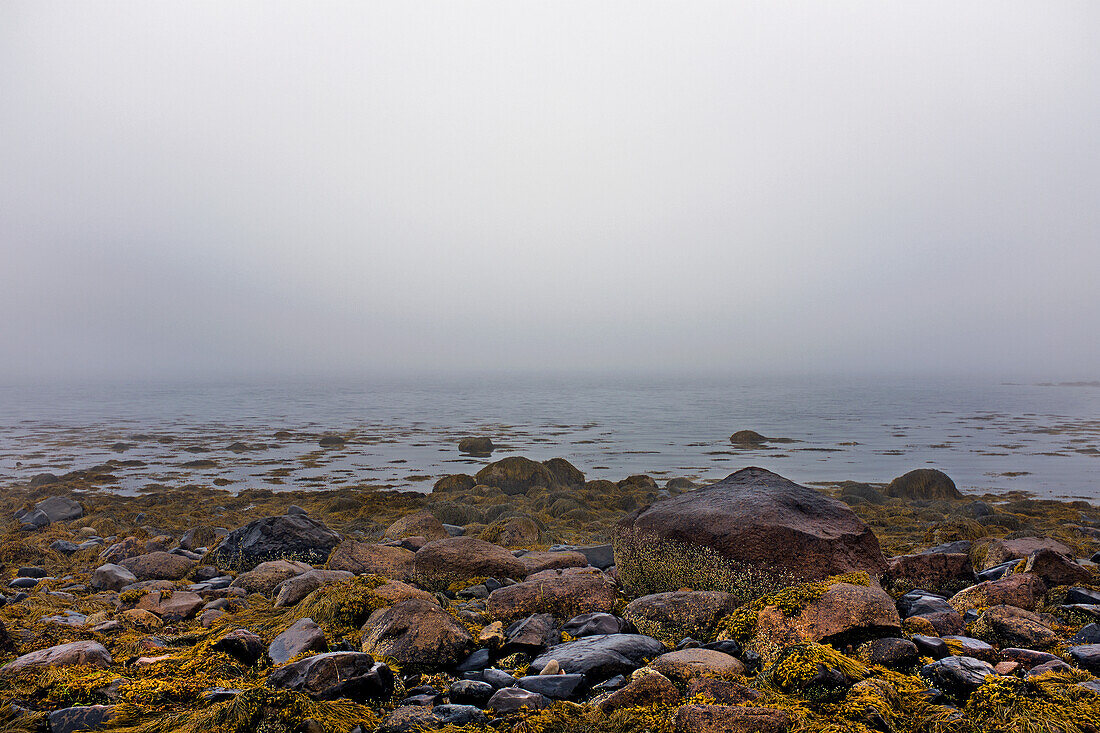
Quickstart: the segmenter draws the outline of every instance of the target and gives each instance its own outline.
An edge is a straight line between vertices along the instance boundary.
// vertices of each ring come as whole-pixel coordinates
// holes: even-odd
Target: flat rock
[[[51,523],[72,521],[83,517],[84,513],[82,506],[71,498],[60,496],[53,496],[39,502],[35,505],[35,509],[44,513]]]
[[[534,659],[530,666],[532,673],[538,673],[552,660],[556,660],[564,672],[583,674],[592,682],[598,682],[620,674],[628,674],[666,651],[665,646],[657,640],[647,636],[636,634],[611,634],[588,637],[553,647]]]
[[[717,651],[698,648],[689,648],[663,654],[654,659],[649,666],[674,682],[685,684],[698,677],[708,677],[725,678],[741,676],[746,673],[746,666],[736,657]]]
[[[116,564],[107,563],[95,569],[89,578],[89,586],[95,590],[104,591],[117,591],[128,585],[138,581],[137,576],[128,569]]]
[[[101,668],[108,668],[112,661],[111,655],[103,645],[93,641],[76,641],[47,648],[22,655],[0,669],[0,671],[8,672],[34,668],[44,668],[77,665],[86,665]]]
[[[163,620],[168,622],[188,619],[197,614],[204,604],[203,598],[195,593],[187,591],[166,591],[154,590],[145,594],[138,600],[137,608],[149,611],[155,614]]]

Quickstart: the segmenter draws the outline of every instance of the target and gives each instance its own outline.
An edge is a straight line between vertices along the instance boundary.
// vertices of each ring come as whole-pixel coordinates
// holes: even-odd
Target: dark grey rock
[[[625,620],[611,614],[598,612],[583,614],[573,617],[562,627],[561,631],[575,638],[579,638],[596,635],[616,634],[626,631],[629,625]]]
[[[88,731],[99,730],[104,727],[115,710],[114,706],[108,705],[94,705],[88,706],[71,707],[53,711],[48,715],[48,727],[49,733],[75,733],[79,731]]]
[[[441,725],[454,725],[458,726],[473,725],[486,725],[488,721],[486,716],[478,706],[463,704],[442,704],[434,706],[432,713]]]
[[[486,705],[496,688],[487,682],[476,680],[457,680],[449,686],[447,694],[451,702],[460,705],[473,705],[481,708]]]
[[[935,686],[963,699],[980,686],[987,676],[995,673],[992,666],[986,662],[972,657],[964,656],[952,656],[934,662],[921,668],[921,673]]]
[[[545,708],[549,703],[548,699],[539,693],[532,692],[516,687],[502,688],[494,693],[488,702],[487,707],[492,710],[499,713],[512,713],[524,708],[536,710]]]
[[[275,664],[282,664],[307,651],[326,651],[328,647],[323,631],[312,619],[307,617],[299,620],[273,639],[267,650],[269,656]]]
[[[918,615],[943,612],[954,612],[953,608],[943,596],[919,589],[915,589],[906,593],[897,599],[896,603],[899,614],[903,619]]]
[[[584,687],[585,677],[581,674],[558,674],[554,675],[541,675],[520,677],[519,688],[538,693],[548,698],[565,700],[573,698]]]
[[[947,644],[942,638],[917,634],[911,637],[911,641],[916,645],[920,655],[931,657],[934,659],[941,659],[950,655],[950,650]]]
[[[359,701],[389,697],[393,693],[394,681],[393,674],[389,667],[375,661],[371,655],[361,652],[345,651],[313,655],[276,669],[268,676],[267,685],[277,689],[289,689],[304,693],[316,699],[329,700],[343,698]]]
[[[1100,675],[1100,643],[1087,644],[1070,647],[1067,651],[1068,655],[1076,665],[1095,675]]]
[[[539,673],[551,659],[556,660],[564,672],[571,674],[583,674],[592,682],[597,682],[619,674],[627,674],[640,667],[650,660],[667,651],[662,643],[650,637],[637,634],[611,634],[587,637],[551,648],[531,662],[530,668],[533,673]]]
[[[1072,637],[1067,642],[1067,644],[1074,645],[1087,645],[1100,643],[1100,624],[1095,623],[1091,623],[1084,626]]]
[[[70,498],[61,496],[53,496],[39,502],[34,506],[37,510],[43,512],[51,523],[72,521],[81,518],[84,512],[80,504]]]
[[[307,516],[297,515],[285,515],[258,519],[229,533],[210,554],[210,561],[222,568],[250,570],[260,563],[271,560],[300,560],[314,565],[323,564],[341,539],[339,535],[321,523]]]

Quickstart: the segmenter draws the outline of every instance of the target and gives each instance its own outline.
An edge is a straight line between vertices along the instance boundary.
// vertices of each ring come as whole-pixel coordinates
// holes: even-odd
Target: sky
[[[0,11],[0,381],[508,372],[803,374],[961,374],[1100,380],[1100,3],[1081,2],[714,2],[53,2],[6,0]]]

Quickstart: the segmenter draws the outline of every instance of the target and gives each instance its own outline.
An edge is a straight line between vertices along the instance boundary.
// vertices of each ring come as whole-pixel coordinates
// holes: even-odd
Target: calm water
[[[412,382],[155,385],[103,387],[0,388],[0,482],[7,483],[45,470],[57,473],[116,460],[144,465],[112,465],[113,489],[128,492],[148,484],[221,483],[233,491],[248,487],[299,488],[383,484],[409,490],[429,490],[433,479],[446,473],[473,472],[488,460],[460,456],[455,444],[464,434],[489,435],[501,446],[493,458],[519,453],[537,459],[565,456],[590,477],[618,479],[633,473],[713,479],[750,464],[766,467],[800,482],[839,480],[885,481],[915,467],[932,466],[948,472],[964,491],[1028,490],[1040,495],[1100,499],[1100,388],[977,383],[973,382],[626,380],[515,380],[498,381]],[[738,450],[729,444],[729,434],[744,428],[795,441],[757,450]],[[335,431],[350,438],[343,450],[320,450],[317,437]],[[214,461],[214,467],[192,468],[182,464],[199,459]],[[255,449],[236,453],[227,447],[238,441]]]

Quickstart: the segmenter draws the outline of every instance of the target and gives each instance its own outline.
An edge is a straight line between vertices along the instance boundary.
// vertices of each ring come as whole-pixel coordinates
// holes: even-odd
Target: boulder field
[[[1100,731],[1100,575],[1090,557],[1100,541],[1075,527],[1100,527],[1100,510],[1088,504],[963,496],[946,476],[907,474],[886,487],[852,483],[811,489],[760,468],[745,468],[709,485],[669,481],[663,489],[648,475],[592,482],[564,459],[539,462],[512,455],[476,473],[442,477],[428,497],[381,492],[191,493],[119,497],[91,491],[69,498],[65,479],[14,487],[0,502],[9,520],[0,539],[0,729],[24,731],[349,733],[647,731],[674,733],[821,731],[976,733],[980,731]]]

